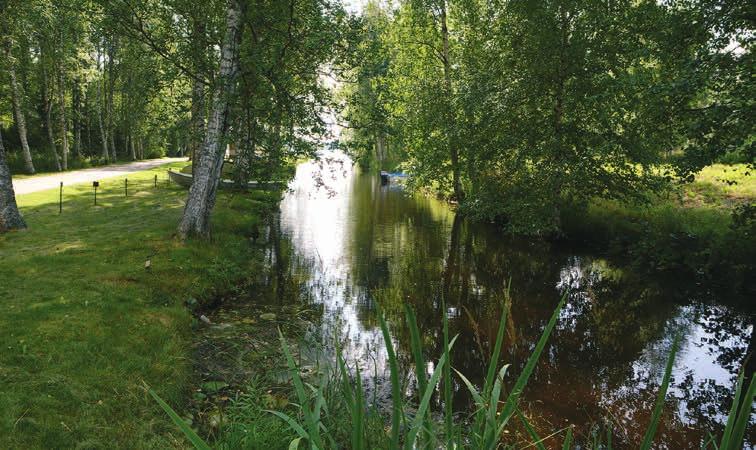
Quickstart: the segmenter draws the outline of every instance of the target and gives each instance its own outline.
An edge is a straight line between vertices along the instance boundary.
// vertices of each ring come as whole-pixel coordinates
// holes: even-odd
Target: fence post
[[[125,195],[127,198],[128,194],[128,178],[125,178],[124,183],[125,191]]]
[[[63,190],[63,183],[61,180],[60,184],[59,193],[59,214],[62,214],[62,208]]]
[[[154,176],[154,187],[157,188],[158,180],[158,176],[156,173]]]
[[[93,182],[94,194],[94,204],[96,207],[97,203],[97,189],[99,186],[99,181],[95,181]]]

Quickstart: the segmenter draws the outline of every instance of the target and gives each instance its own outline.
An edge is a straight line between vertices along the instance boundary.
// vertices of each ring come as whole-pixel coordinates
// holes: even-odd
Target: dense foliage
[[[163,1],[145,0],[12,0],[2,7],[0,19],[4,57],[0,64],[0,125],[3,129],[13,172],[33,172],[24,164],[22,139],[26,139],[36,170],[60,170],[59,162],[68,159],[71,167],[117,160],[167,155],[188,155],[199,151],[218,76],[219,51],[224,35],[224,1],[197,2],[182,0]],[[270,175],[288,155],[311,154],[315,141],[327,131],[319,115],[330,99],[320,79],[320,71],[333,55],[343,14],[339,3],[311,1],[254,1],[244,2],[244,21],[238,55],[241,69],[235,78],[239,95],[232,100],[232,117],[224,140],[255,160],[254,168],[245,166],[242,171]],[[18,102],[27,129],[22,131],[11,104]],[[16,80],[14,91],[10,72]]]
[[[462,210],[481,218],[505,220],[515,232],[539,233],[560,231],[560,209],[567,205],[584,205],[591,198],[643,201],[649,192],[658,192],[677,180],[689,180],[696,171],[727,154],[752,163],[754,155],[753,55],[754,19],[746,2],[701,0],[657,2],[555,0],[551,1],[404,0],[389,5],[371,1],[355,25],[357,56],[344,71],[352,76],[343,92],[348,128],[343,145],[364,163],[390,167],[397,161],[413,175],[414,186],[428,188],[461,201]]]

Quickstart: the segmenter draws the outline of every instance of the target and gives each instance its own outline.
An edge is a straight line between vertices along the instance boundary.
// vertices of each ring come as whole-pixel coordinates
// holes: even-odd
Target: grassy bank
[[[753,260],[756,250],[756,180],[747,165],[727,165],[717,164],[704,169],[692,183],[682,185],[671,192],[654,196],[648,204],[635,205],[595,198],[588,206],[564,208],[562,218],[563,229],[568,239],[584,244],[634,263],[654,272],[679,271],[688,272],[698,277],[729,286],[742,293],[755,290]]]
[[[0,448],[147,448],[182,447],[186,444],[164,414],[142,388],[146,382],[174,405],[185,405],[192,368],[190,353],[192,317],[184,303],[188,297],[203,298],[220,294],[217,289],[227,289],[258,263],[257,251],[245,234],[278,202],[278,194],[262,192],[244,194],[222,193],[215,211],[213,242],[180,243],[173,236],[187,191],[165,184],[165,167],[129,175],[130,197],[124,197],[122,178],[102,180],[96,208],[92,203],[91,185],[66,187],[63,213],[58,215],[57,190],[22,195],[17,199],[30,229],[0,236],[0,294],[4,309],[0,324]],[[151,185],[155,174],[160,174],[161,184],[157,189]],[[173,164],[175,170],[186,163]]]

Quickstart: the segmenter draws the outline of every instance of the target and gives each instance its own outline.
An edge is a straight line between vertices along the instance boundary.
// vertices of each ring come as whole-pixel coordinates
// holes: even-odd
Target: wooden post
[[[63,213],[62,212],[62,208],[63,190],[63,183],[61,180],[60,184],[59,193],[59,214]]]

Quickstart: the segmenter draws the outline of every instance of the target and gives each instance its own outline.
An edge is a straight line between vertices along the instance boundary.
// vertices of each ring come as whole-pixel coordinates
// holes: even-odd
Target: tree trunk
[[[178,228],[178,234],[183,239],[193,235],[204,237],[209,236],[209,224],[210,212],[214,206],[224,153],[224,137],[227,131],[229,115],[229,101],[233,96],[235,89],[235,79],[238,68],[238,47],[241,35],[241,8],[239,0],[229,0],[226,15],[226,32],[221,51],[221,60],[217,87],[213,96],[212,111],[207,127],[203,147],[199,156],[195,173],[181,221]]]
[[[377,161],[381,169],[386,160],[387,155],[386,154],[386,138],[385,134],[380,130],[376,135],[375,139],[376,157]]]
[[[100,132],[102,147],[102,157],[105,163],[109,163],[110,157],[108,146],[108,140],[107,131],[105,127],[105,122],[103,117],[104,113],[105,93],[105,89],[104,70],[101,74],[102,79],[97,88],[98,97],[96,101],[97,107],[98,124]],[[97,68],[99,73],[100,67],[99,59],[102,53],[98,52],[98,58]]]
[[[57,172],[62,170],[62,169],[59,155],[56,148],[52,119],[52,101],[50,93],[50,85],[46,65],[44,60],[42,57],[40,63],[42,70],[42,105],[45,117],[45,125],[51,154],[55,163]]]
[[[59,66],[58,81],[58,92],[59,118],[60,130],[62,141],[62,170],[68,170],[68,156],[69,152],[68,135],[65,101],[65,86],[63,68]]]
[[[82,110],[81,105],[81,85],[79,80],[75,77],[74,81],[73,94],[73,117],[74,139],[74,151],[78,160],[82,160],[81,145]]]
[[[205,24],[203,20],[194,19],[192,41],[193,46],[195,77],[192,87],[191,121],[192,121],[190,134],[191,142],[191,148],[192,170],[194,174],[194,166],[195,156],[199,154],[201,150],[205,131],[205,87],[200,78],[203,74],[205,57],[206,53]]]
[[[23,110],[23,95],[16,77],[15,69],[11,60],[10,48],[6,48],[5,54],[7,62],[9,78],[10,78],[12,102],[14,118],[19,134],[22,147],[22,156],[24,160],[24,165],[25,169],[28,174],[34,174],[35,170],[32,159],[28,143],[25,116]],[[2,163],[5,164],[4,158]]]
[[[449,34],[447,20],[447,6],[445,0],[441,4],[441,30],[443,47],[442,48],[444,80],[444,85],[446,92],[446,98],[448,103],[447,112],[446,130],[447,141],[449,148],[452,169],[454,197],[456,201],[460,202],[464,199],[464,194],[461,187],[459,157],[456,139],[454,139],[453,122],[453,110],[451,76],[451,65],[449,51]]]
[[[134,137],[132,133],[129,140],[131,157],[132,160],[136,160],[137,158],[134,141]]]
[[[102,146],[102,157],[105,163],[109,162],[110,157],[108,150],[108,141],[107,132],[104,126],[103,114],[103,110],[102,106],[98,100],[98,122],[100,131]]]
[[[91,134],[92,124],[92,120],[89,107],[89,92],[88,87],[85,87],[83,98],[83,107],[82,109],[85,113],[86,126],[87,146],[87,151],[91,153],[92,145],[92,139]]]
[[[204,112],[205,108],[204,101],[204,84],[197,80],[194,80],[192,92],[192,103],[191,107],[192,123],[191,137],[192,141],[191,155],[193,163],[201,150],[205,131],[205,121]]]
[[[111,42],[108,49],[108,66],[107,70],[108,74],[108,92],[106,97],[107,99],[107,132],[110,142],[111,158],[113,162],[117,162],[117,153],[115,143],[114,116],[113,104],[114,102],[115,80],[114,60],[115,56],[115,43]]]
[[[15,229],[25,229],[26,225],[18,209],[13,188],[11,175],[6,162],[4,145],[3,144],[2,135],[0,132],[0,233]]]

